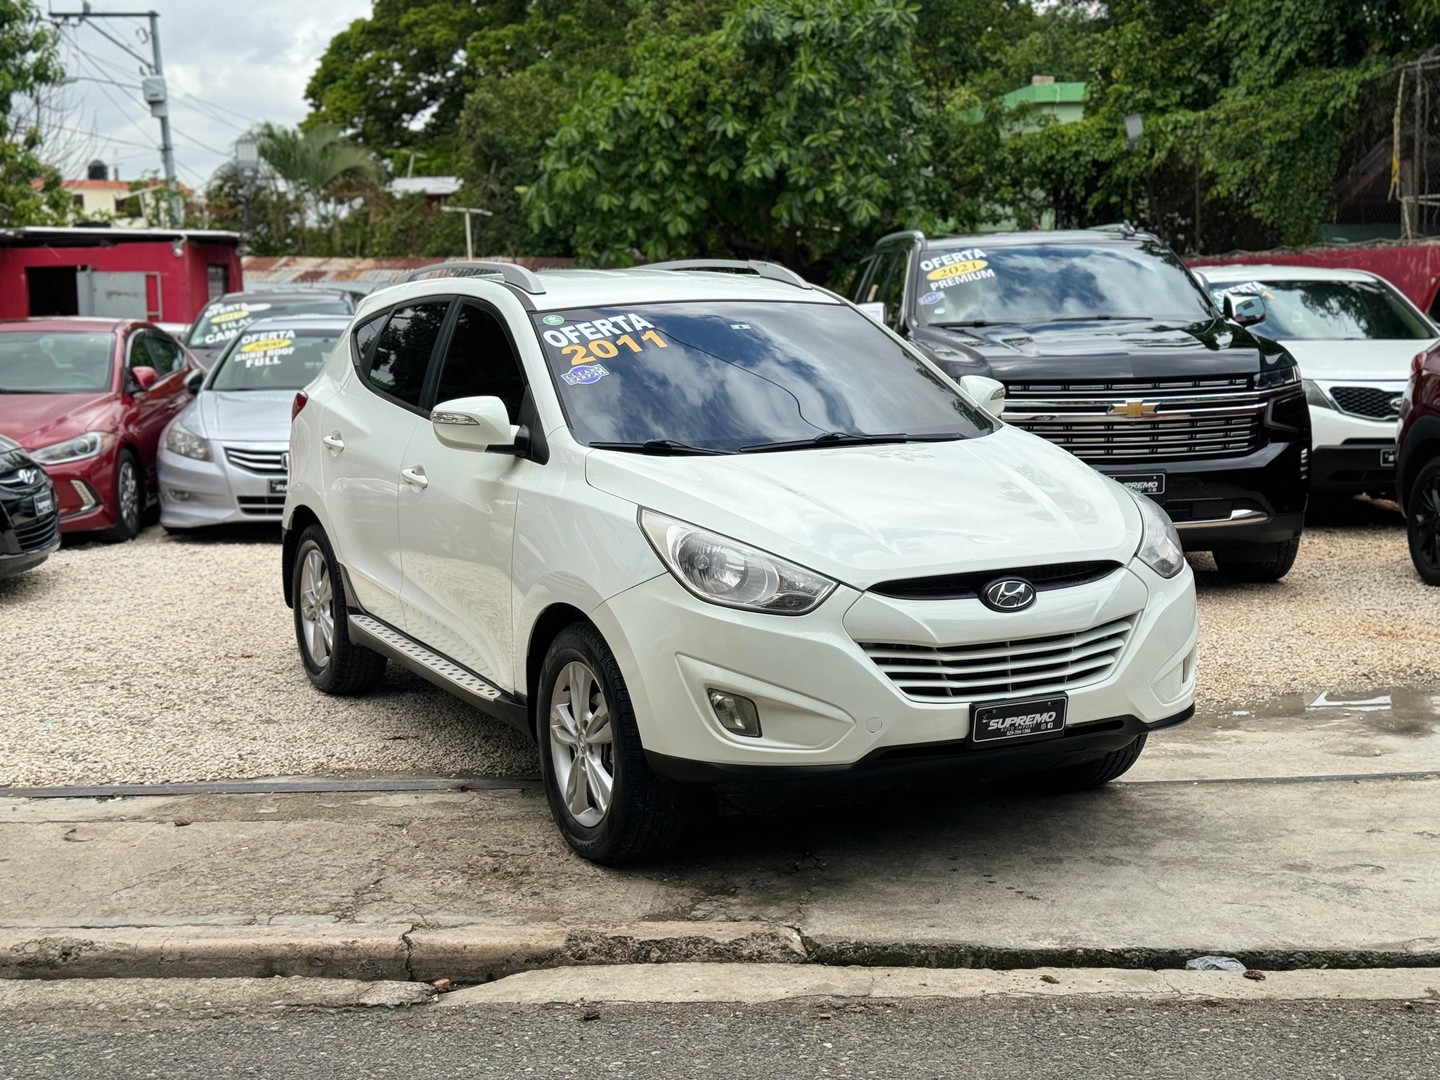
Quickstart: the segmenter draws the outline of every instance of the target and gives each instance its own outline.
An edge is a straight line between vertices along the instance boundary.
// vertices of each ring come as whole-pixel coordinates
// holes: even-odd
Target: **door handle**
[[[401,473],[402,477],[410,484],[418,488],[422,489],[428,486],[429,481],[422,466],[417,466],[406,468],[402,468]]]
[[[329,435],[322,437],[322,444],[326,447],[338,452],[344,449],[345,445],[338,430]]]

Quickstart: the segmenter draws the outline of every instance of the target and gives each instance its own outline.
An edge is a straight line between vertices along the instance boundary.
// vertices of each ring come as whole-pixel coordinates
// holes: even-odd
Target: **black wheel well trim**
[[[1440,416],[1424,416],[1417,419],[1401,452],[1398,463],[1402,471],[1397,477],[1396,491],[1402,503],[1408,501],[1414,483],[1419,473],[1430,460],[1440,456]]]
[[[566,628],[577,623],[583,623],[593,627],[594,623],[583,611],[567,603],[557,602],[544,609],[531,626],[527,642],[524,685],[525,699],[530,705],[532,712],[529,725],[532,736],[538,740],[538,716],[534,715],[539,697],[539,675],[550,646],[557,636]]]
[[[294,562],[300,534],[312,524],[319,524],[319,518],[311,508],[303,504],[296,507],[291,516],[290,525],[282,531],[282,583],[284,599],[287,607],[293,608],[293,576]],[[348,577],[346,583],[348,588]]]

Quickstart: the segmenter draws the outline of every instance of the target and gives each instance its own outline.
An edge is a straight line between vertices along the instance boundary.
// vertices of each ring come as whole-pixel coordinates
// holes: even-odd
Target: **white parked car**
[[[558,828],[581,856],[614,864],[654,854],[673,842],[696,807],[699,787],[869,773],[925,765],[987,773],[1041,770],[1055,787],[1104,784],[1134,764],[1150,732],[1192,715],[1197,631],[1193,579],[1165,513],[1046,441],[1000,423],[1001,385],[985,378],[953,382],[913,348],[842,299],[766,263],[739,275],[683,263],[631,271],[531,273],[510,264],[476,264],[380,291],[362,301],[352,330],[296,402],[284,527],[284,584],[306,673],[325,693],[364,693],[392,659],[537,738],[543,779]]]
[[[207,376],[192,375],[195,400],[169,424],[160,440],[157,465],[162,525],[170,532],[186,531],[209,525],[279,520],[284,505],[288,474],[290,416],[296,392],[313,380],[350,323],[347,315],[295,315],[256,321],[233,339]]]
[[[1251,331],[1280,343],[1295,359],[1301,373],[1312,420],[1312,491],[1320,495],[1393,494],[1396,434],[1400,404],[1415,356],[1440,336],[1440,329],[1387,280],[1365,271],[1294,266],[1233,264],[1198,268],[1217,303],[1229,297],[1260,296],[1266,315]]]

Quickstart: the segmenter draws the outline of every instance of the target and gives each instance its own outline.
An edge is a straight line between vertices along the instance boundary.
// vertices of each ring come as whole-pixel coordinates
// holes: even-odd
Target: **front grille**
[[[237,503],[242,513],[254,516],[278,516],[282,513],[286,497],[278,494],[259,496],[237,496]]]
[[[1331,386],[1328,393],[1340,411],[1351,415],[1378,420],[1395,420],[1398,416],[1398,404],[1403,396],[1401,392],[1365,386]]]
[[[0,487],[10,491],[26,491],[42,484],[41,471],[37,466],[28,466],[22,470],[13,470],[0,475]],[[22,476],[22,472],[34,474],[35,479],[27,479]]]
[[[263,475],[284,476],[288,472],[286,460],[288,455],[286,450],[259,450],[225,447],[226,459],[232,464],[253,473]]]
[[[890,598],[922,600],[945,600],[974,598],[985,585],[1000,578],[1015,577],[1027,580],[1039,591],[1083,585],[1103,579],[1119,568],[1121,564],[1111,561],[1067,563],[999,570],[993,570],[889,581],[873,586],[871,591]]]
[[[1076,383],[1023,382],[1007,386],[1006,421],[1055,443],[1084,460],[1105,464],[1143,464],[1199,458],[1243,456],[1260,447],[1266,400],[1251,387],[1248,377],[1230,377]]]
[[[16,542],[21,553],[32,551],[48,546],[55,538],[59,525],[59,515],[53,512],[46,517],[16,526],[14,530]]]
[[[1065,690],[1105,679],[1114,669],[1134,627],[1136,616],[1131,615],[1076,633],[1003,641],[935,647],[907,644],[861,643],[863,651],[906,696],[921,700],[977,699],[1018,693],[1037,694]]]

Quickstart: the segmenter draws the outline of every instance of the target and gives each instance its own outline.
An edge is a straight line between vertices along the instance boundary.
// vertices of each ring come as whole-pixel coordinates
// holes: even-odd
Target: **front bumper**
[[[287,475],[254,472],[231,463],[219,443],[211,442],[212,460],[203,461],[175,454],[162,445],[158,453],[161,522],[164,527],[179,529],[238,523],[279,522],[283,511]],[[288,450],[287,444],[254,443],[244,445],[264,453],[278,453]]]
[[[109,529],[115,526],[116,470],[119,455],[118,447],[111,446],[96,457],[68,463],[44,466],[55,486],[62,533],[67,534]]]
[[[1395,480],[1395,444],[1398,420],[1376,420],[1355,416],[1331,409],[1318,408],[1312,405],[1310,409],[1313,434],[1312,484],[1315,490],[1335,494],[1370,494],[1385,495],[1393,492]]]
[[[1041,768],[1065,743],[1064,755],[1100,756],[1142,730],[1182,717],[1194,702],[1196,626],[1193,577],[1188,568],[1169,582],[1134,562],[1097,583],[1041,592],[1033,606],[1021,613],[995,613],[976,600],[902,601],[841,587],[819,609],[804,617],[791,618],[734,610],[697,601],[667,573],[617,595],[591,613],[624,672],[646,754],[672,776],[691,771],[722,774],[737,768],[827,770],[897,756],[926,757],[927,748],[966,745],[972,703],[1041,696],[1040,689],[933,700],[912,697],[876,665],[859,642],[886,642],[927,648],[992,644],[999,649],[1023,639],[1082,632],[1122,617],[1134,620],[1123,648],[1103,678],[1069,684],[1065,739],[1005,744],[966,753],[1035,762]],[[707,700],[711,689],[742,695],[757,704],[762,730],[760,738],[734,734],[721,726]]]

